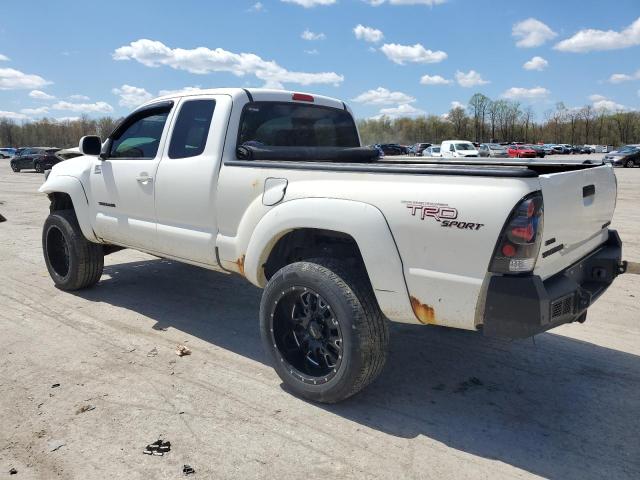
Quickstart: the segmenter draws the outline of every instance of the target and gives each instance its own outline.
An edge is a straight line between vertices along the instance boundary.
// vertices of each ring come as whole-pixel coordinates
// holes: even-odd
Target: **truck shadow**
[[[640,416],[640,357],[551,333],[540,335],[534,340],[511,342],[484,338],[476,333],[433,327],[393,324],[387,367],[379,379],[361,394],[338,405],[316,405],[321,409],[385,434],[407,439],[423,436],[463,452],[502,462],[546,478],[638,478],[640,470],[640,443],[637,436]],[[165,260],[151,260],[107,266],[103,279],[97,288],[77,293],[88,300],[105,302],[135,311],[156,321],[154,328],[172,327],[259,362],[267,363],[257,329],[260,291],[238,276],[205,270]]]

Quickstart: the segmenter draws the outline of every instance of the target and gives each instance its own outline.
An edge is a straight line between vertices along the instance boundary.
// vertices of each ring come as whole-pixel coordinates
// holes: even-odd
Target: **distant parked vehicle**
[[[536,151],[528,146],[522,145],[513,145],[508,148],[507,152],[510,158],[535,158],[537,155]]]
[[[415,155],[416,156],[422,156],[425,149],[426,149],[432,145],[431,143],[415,143],[411,148],[411,154]]]
[[[14,172],[19,172],[24,169],[32,169],[39,173],[44,173],[45,170],[52,168],[52,166],[61,161],[55,154],[61,149],[56,148],[39,147],[35,148],[28,148],[22,149],[20,153],[13,158],[10,163],[11,167]]]
[[[528,148],[530,148],[536,152],[536,157],[540,158],[544,158],[546,154],[546,152],[543,146],[539,145],[527,145]]]
[[[433,145],[428,147],[423,151],[422,156],[427,157],[442,157],[440,145]]]
[[[408,153],[405,147],[398,144],[381,144],[377,146],[383,151],[385,156],[395,156],[404,155]]]
[[[59,158],[61,162],[62,161],[67,160],[78,157],[84,155],[80,152],[78,147],[68,149],[60,150],[55,153],[55,156]]]
[[[610,163],[614,166],[622,166],[629,168],[640,165],[640,147],[633,145],[627,145],[605,155],[604,160],[605,163]]]
[[[12,158],[16,153],[16,149],[12,148],[0,148],[0,158]]]
[[[441,147],[441,156],[447,158],[457,158],[478,157],[479,153],[478,151],[472,142],[464,140],[447,140],[442,142]]]
[[[484,143],[479,145],[478,151],[480,157],[501,158],[508,158],[507,148],[499,144],[495,143]]]

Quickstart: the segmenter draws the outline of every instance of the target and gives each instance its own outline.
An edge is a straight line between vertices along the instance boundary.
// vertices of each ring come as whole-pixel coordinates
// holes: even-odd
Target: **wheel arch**
[[[327,248],[333,248],[333,255],[340,257],[351,254],[363,264],[381,310],[389,319],[417,324],[410,302],[404,276],[402,261],[396,244],[386,219],[379,209],[367,203],[348,200],[325,198],[308,198],[288,201],[268,211],[255,226],[243,252],[232,265],[251,282],[260,287],[266,285],[269,275],[274,273],[274,268],[286,265],[288,252],[286,246],[300,247],[300,241],[310,240],[316,242],[315,256]]]
[[[82,232],[86,239],[93,242],[99,242],[91,226],[88,200],[82,184],[77,178],[69,176],[50,176],[43,185],[39,188],[39,192],[47,195],[50,200],[50,211],[69,209],[73,209]]]

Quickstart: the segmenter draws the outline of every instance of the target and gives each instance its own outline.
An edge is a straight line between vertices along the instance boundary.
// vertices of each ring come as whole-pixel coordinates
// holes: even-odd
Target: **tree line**
[[[587,105],[581,108],[567,108],[562,102],[545,112],[542,119],[537,119],[532,108],[515,101],[501,99],[493,100],[480,93],[476,93],[470,99],[466,107],[456,106],[445,115],[430,115],[411,118],[391,118],[384,116],[372,119],[363,119],[358,122],[363,144],[386,143],[410,144],[420,142],[438,143],[448,139],[465,139],[480,142],[502,142],[521,141],[527,143],[553,143],[613,145],[640,143],[640,111],[612,111]]]
[[[537,119],[532,108],[515,101],[501,99],[493,100],[480,93],[475,93],[470,99],[466,107],[456,106],[445,115],[428,115],[410,118],[391,118],[385,116],[373,119],[360,119],[358,123],[363,144],[386,143],[412,144],[418,142],[438,143],[447,139],[465,139],[481,142],[523,141],[529,143],[553,143],[619,145],[640,142],[640,111],[612,111],[587,105],[581,108],[567,108],[562,102],[545,112],[542,119]],[[59,121],[54,119],[20,122],[0,117],[0,147],[45,146],[65,148],[76,146],[83,135],[99,135],[104,139],[111,133],[119,120],[109,117],[94,119],[84,116],[76,120]]]

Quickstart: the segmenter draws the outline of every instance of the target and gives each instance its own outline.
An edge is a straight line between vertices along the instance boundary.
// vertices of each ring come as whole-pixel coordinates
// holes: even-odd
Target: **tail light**
[[[543,226],[543,198],[541,192],[535,192],[522,200],[514,209],[504,227],[498,240],[491,263],[490,271],[496,273],[522,273],[531,272],[534,268],[542,240]]]

